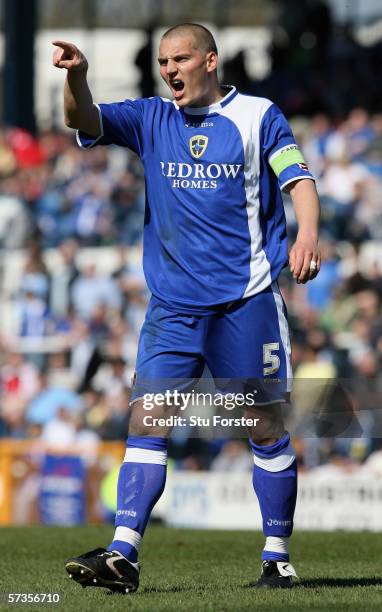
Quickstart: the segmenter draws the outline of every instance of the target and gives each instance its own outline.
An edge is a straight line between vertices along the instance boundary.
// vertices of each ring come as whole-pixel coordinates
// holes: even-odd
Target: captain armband
[[[301,152],[296,144],[291,144],[283,147],[272,154],[269,159],[269,163],[277,177],[278,178],[283,171],[289,167],[295,164],[299,166],[301,170],[308,171],[308,168],[304,158]]]

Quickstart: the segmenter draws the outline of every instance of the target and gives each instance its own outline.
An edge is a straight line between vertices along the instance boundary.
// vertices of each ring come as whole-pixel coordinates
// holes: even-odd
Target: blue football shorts
[[[275,282],[265,290],[251,297],[211,308],[207,314],[181,314],[170,309],[154,297],[150,300],[139,340],[137,360],[131,402],[137,401],[146,394],[164,393],[176,389],[180,392],[190,390],[202,376],[205,366],[209,369],[218,391],[222,393],[254,393],[256,399],[252,405],[260,405],[284,401],[291,388],[292,373],[290,360],[291,352],[286,308],[277,283]]]

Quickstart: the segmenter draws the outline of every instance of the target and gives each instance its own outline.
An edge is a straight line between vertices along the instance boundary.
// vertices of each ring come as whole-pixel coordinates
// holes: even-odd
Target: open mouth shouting
[[[173,96],[176,99],[180,99],[182,96],[184,92],[184,82],[179,79],[174,79],[169,82],[169,83]]]

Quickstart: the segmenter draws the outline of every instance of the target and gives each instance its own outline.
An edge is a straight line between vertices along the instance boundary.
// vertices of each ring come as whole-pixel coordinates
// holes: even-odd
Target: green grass
[[[0,529],[1,554],[0,559],[0,592],[60,592],[63,602],[61,606],[0,605],[2,610],[54,608],[69,611],[123,610],[152,612],[171,611],[184,612],[261,610],[286,612],[303,611],[382,610],[382,535],[366,533],[295,533],[292,542],[292,556],[300,581],[292,591],[258,591],[251,588],[259,573],[259,555],[263,540],[262,535],[256,532],[240,532],[174,530],[153,526],[148,529],[141,552],[142,573],[140,590],[134,595],[109,595],[105,589],[90,588],[84,589],[69,580],[64,569],[64,560],[68,557],[107,543],[114,530],[110,526],[59,528],[36,527]]]

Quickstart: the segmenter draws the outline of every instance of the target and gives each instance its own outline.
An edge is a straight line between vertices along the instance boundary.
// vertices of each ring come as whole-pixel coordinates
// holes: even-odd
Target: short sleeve
[[[96,145],[108,145],[113,144],[130,148],[136,153],[140,155],[142,153],[143,141],[142,136],[143,114],[141,100],[126,100],[116,103],[94,105],[98,108],[100,119],[101,134],[96,138],[88,135],[81,131],[77,131],[77,142],[81,148],[90,148]]]
[[[278,180],[280,190],[284,189],[287,185],[297,179],[314,179],[296,142],[291,129],[284,115],[276,105],[272,104],[266,112],[263,118],[261,126],[261,137],[262,155],[265,160],[271,167]]]

